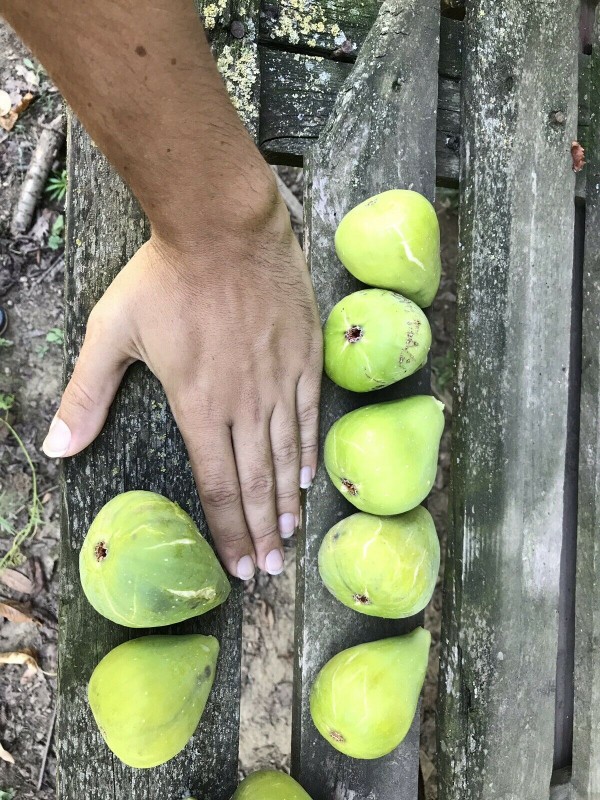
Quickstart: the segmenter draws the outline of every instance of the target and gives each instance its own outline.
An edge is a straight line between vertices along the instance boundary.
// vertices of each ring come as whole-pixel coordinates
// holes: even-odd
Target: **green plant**
[[[37,473],[26,446],[16,431],[8,421],[8,412],[14,403],[14,396],[0,393],[0,411],[4,411],[4,415],[0,415],[0,425],[4,426],[17,443],[25,458],[32,477],[32,490],[27,522],[21,529],[17,529],[11,520],[17,515],[19,509],[12,508],[6,494],[0,495],[0,528],[13,539],[10,547],[6,554],[0,559],[0,570],[19,564],[22,560],[21,547],[24,542],[35,535],[41,516],[41,503],[38,495],[37,482]]]
[[[55,171],[49,179],[45,190],[52,200],[61,201],[65,196],[67,188],[68,178],[66,168],[61,171]]]
[[[50,329],[46,335],[44,344],[40,345],[37,350],[37,354],[41,359],[46,355],[49,349],[50,345],[62,346],[64,342],[64,333],[62,329],[57,327]]]
[[[13,342],[4,338],[0,337],[0,348],[3,347],[11,347],[13,344]]]
[[[64,215],[60,214],[54,222],[48,239],[48,246],[51,250],[56,251],[64,244]]]
[[[15,790],[10,788],[7,790],[0,790],[0,800],[12,800],[15,796]]]

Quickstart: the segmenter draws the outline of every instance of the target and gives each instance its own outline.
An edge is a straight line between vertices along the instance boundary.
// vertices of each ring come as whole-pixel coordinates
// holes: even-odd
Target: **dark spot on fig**
[[[205,669],[204,670],[204,674],[205,678],[209,678],[211,675],[211,669],[209,665],[206,665]]]
[[[356,485],[347,479],[341,479],[342,486],[347,492],[353,496],[358,496],[358,491]]]
[[[371,604],[371,602],[369,598],[365,595],[354,594],[353,599],[357,602],[362,605],[367,605]]]
[[[146,56],[147,52],[144,46],[142,45],[138,45],[135,49],[136,54],[141,57]]]
[[[103,561],[107,557],[108,551],[106,545],[104,541],[100,541],[100,542],[96,544],[94,551],[97,562]]]
[[[171,61],[171,65],[175,65],[177,64],[177,60],[176,58],[172,58]]]
[[[341,743],[345,742],[345,738],[342,734],[337,731],[331,729],[330,733],[330,737],[334,740]]]
[[[345,332],[345,336],[346,340],[350,343],[354,343],[360,341],[363,337],[363,329],[359,326],[353,326]]]

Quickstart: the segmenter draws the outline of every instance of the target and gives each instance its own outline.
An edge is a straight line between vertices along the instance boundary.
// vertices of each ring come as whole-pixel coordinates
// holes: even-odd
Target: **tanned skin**
[[[136,194],[152,225],[151,237],[125,266],[92,311],[80,355],[43,448],[52,457],[72,456],[87,447],[100,432],[125,370],[133,361],[143,360],[162,383],[188,451],[205,514],[221,558],[231,574],[250,579],[256,566],[277,575],[283,568],[282,536],[291,535],[299,517],[299,486],[308,487],[316,470],[318,413],[322,358],[322,339],[314,295],[303,257],[271,172],[242,125],[224,87],[191,0],[0,0],[0,12],[44,65],[91,136]]]

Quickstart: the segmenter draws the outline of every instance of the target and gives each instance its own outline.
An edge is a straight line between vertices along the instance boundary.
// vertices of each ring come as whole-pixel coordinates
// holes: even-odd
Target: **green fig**
[[[204,613],[225,601],[230,591],[230,584],[211,547],[202,536],[194,522],[177,504],[158,494],[145,491],[131,491],[116,496],[103,507],[94,520],[84,540],[79,559],[81,583],[87,599],[98,612],[114,622],[128,627],[143,628],[171,625]]]
[[[420,627],[409,634],[355,646],[343,651],[332,658],[319,672],[311,690],[310,701],[311,716],[319,732],[336,749],[352,758],[373,759],[387,755],[398,746],[409,730],[415,714],[420,693],[426,673],[431,636],[429,632]]]
[[[261,770],[251,774],[241,782],[231,800],[312,800],[309,796],[295,780],[285,773],[269,770]]]
[[[334,306],[324,327],[324,361],[326,373],[330,379],[343,388],[358,392],[366,392],[385,387],[414,373],[426,363],[431,341],[431,332],[428,320],[423,312],[416,304],[399,294],[382,289],[369,289],[356,292],[346,297]]]
[[[369,285],[396,291],[423,307],[427,307],[432,303],[439,286],[441,272],[439,223],[434,207],[423,195],[411,190],[390,190],[371,197],[350,210],[342,219],[335,234],[335,245],[338,256],[348,271],[361,281]]]
[[[443,404],[430,395],[418,395],[402,399],[363,407],[347,413],[332,425],[326,437],[324,448],[324,463],[330,477],[337,489],[360,510],[379,515],[397,515],[409,510],[420,504],[431,490],[435,479],[439,446],[444,425]]]
[[[168,761],[183,749],[197,728],[213,683],[219,646],[215,637],[193,634],[181,636],[148,636],[128,641],[109,652],[96,667],[89,682],[88,695],[90,706],[99,729],[108,746],[119,759],[131,767],[150,768]]]
[[[398,516],[380,517],[360,512],[340,521],[329,530],[321,544],[318,557],[319,572],[326,587],[343,604],[363,614],[385,618],[403,618],[412,616],[424,608],[432,596],[438,573],[440,558],[439,542],[431,515],[423,506],[417,507]]]

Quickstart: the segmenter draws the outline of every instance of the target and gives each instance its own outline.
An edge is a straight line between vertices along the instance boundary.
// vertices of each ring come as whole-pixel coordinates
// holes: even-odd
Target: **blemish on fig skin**
[[[334,741],[342,743],[346,741],[343,735],[337,731],[333,730],[330,731],[330,736]]]
[[[170,63],[172,64],[170,65],[175,65],[177,64],[177,60],[176,58],[172,58]]]
[[[143,45],[138,45],[135,49],[136,54],[141,57],[143,57],[147,55],[147,51]]]
[[[355,594],[353,597],[354,601],[364,606],[365,605],[370,605],[371,603],[370,599],[365,595],[361,595]]]
[[[363,329],[359,326],[351,326],[345,333],[345,339],[350,343],[355,343],[359,341],[363,338],[364,334]]]
[[[108,552],[105,541],[100,541],[95,547],[94,552],[97,563],[98,562],[102,561],[107,558]]]
[[[347,479],[343,479],[341,481],[343,489],[353,496],[358,496],[358,491],[356,485]]]

